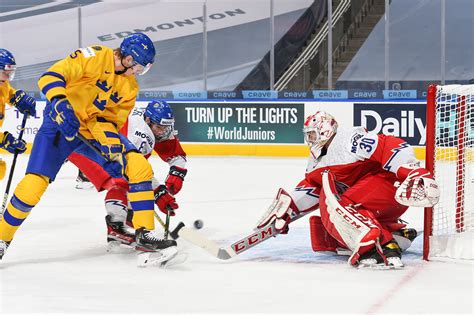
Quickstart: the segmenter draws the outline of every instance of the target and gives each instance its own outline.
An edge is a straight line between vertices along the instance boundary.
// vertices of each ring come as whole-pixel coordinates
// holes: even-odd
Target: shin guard
[[[311,243],[313,251],[318,252],[323,251],[327,251],[336,252],[338,245],[337,241],[328,233],[324,227],[320,216],[311,216],[309,220],[310,222],[310,229]]]
[[[49,184],[49,181],[47,177],[34,174],[27,174],[20,182],[17,186],[0,222],[0,240],[11,242],[15,233],[20,226],[30,213],[32,209],[39,201]]]

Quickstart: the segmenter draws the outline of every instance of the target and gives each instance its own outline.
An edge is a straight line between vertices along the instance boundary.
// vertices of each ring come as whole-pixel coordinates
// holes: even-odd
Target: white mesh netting
[[[473,259],[473,254],[474,207],[474,85],[446,85],[448,86],[437,86],[435,108],[435,145],[434,168],[435,177],[441,189],[441,197],[439,203],[433,208],[432,235],[430,239],[430,257],[441,257]]]

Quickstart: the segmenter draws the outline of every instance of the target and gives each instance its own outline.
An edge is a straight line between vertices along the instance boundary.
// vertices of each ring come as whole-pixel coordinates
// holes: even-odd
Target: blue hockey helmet
[[[7,71],[9,71],[8,75],[9,79],[9,80],[13,80],[16,68],[16,62],[14,57],[12,53],[5,49],[0,49],[0,70]]]
[[[144,68],[137,74],[141,75],[146,73],[150,69],[152,64],[153,64],[156,52],[154,45],[151,39],[146,35],[142,33],[133,33],[124,38],[120,46],[121,55],[125,57],[131,55],[134,60],[134,65],[140,65]]]
[[[148,118],[152,124],[160,125],[162,133],[158,135],[154,132],[156,140],[161,141],[169,139],[172,134],[174,130],[174,117],[171,109],[169,105],[166,101],[153,101],[147,104],[144,115],[144,119]]]

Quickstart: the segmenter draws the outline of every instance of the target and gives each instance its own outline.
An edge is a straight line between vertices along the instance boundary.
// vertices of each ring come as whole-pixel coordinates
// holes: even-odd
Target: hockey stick
[[[101,152],[99,148],[96,147],[91,143],[82,135],[78,133],[77,136],[77,138],[81,140],[84,144],[90,148],[96,153],[101,156],[108,162],[112,162],[112,160]]]
[[[16,149],[15,151],[13,161],[11,166],[8,180],[4,195],[0,216],[2,216],[5,210],[8,198],[10,188],[15,168],[18,155],[18,151]],[[28,116],[27,114],[24,114],[21,126],[20,135],[19,133],[18,141],[21,141],[22,139],[26,124],[26,123]]]
[[[77,136],[80,140],[90,148],[96,153],[101,156],[108,162],[113,162],[107,156],[103,155],[101,151],[91,143],[82,135],[78,133]],[[157,220],[164,229],[165,231],[165,240],[168,236],[169,228],[169,216],[168,214],[166,219],[167,223],[164,223],[157,213],[155,209],[154,211],[154,215]]]
[[[96,153],[101,156],[108,162],[112,162],[107,156],[103,155],[101,151],[91,143],[82,135],[78,133],[77,136],[80,140],[90,148]],[[157,221],[158,221],[165,231],[166,233],[167,229],[166,225],[163,221],[158,215],[155,209],[154,211],[154,215]],[[168,226],[169,228],[169,224],[168,222]],[[167,220],[169,220],[168,217]]]
[[[166,226],[162,219],[161,219],[155,209],[154,211],[154,215],[156,219],[163,228],[164,229],[166,230]]]
[[[239,240],[226,247],[221,247],[215,242],[206,238],[196,231],[192,229],[186,228],[184,223],[180,222],[174,230],[169,235],[174,239],[181,237],[186,240],[195,245],[202,248],[215,257],[223,260],[227,260],[238,255],[273,236],[280,234],[275,228],[274,223],[256,230]],[[299,219],[312,211],[309,211],[295,216],[291,219],[290,223]]]
[[[166,241],[168,238],[169,232],[170,216],[170,212],[168,211],[166,215],[166,221],[164,229],[165,229],[164,238]]]

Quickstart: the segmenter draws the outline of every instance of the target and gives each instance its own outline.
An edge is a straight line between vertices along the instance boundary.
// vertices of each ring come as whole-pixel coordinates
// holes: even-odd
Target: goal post
[[[427,97],[426,132],[426,168],[433,173],[439,185],[441,192],[439,203],[433,207],[425,209],[423,259],[428,260],[436,257],[458,259],[473,259],[474,203],[474,85],[429,85]]]

